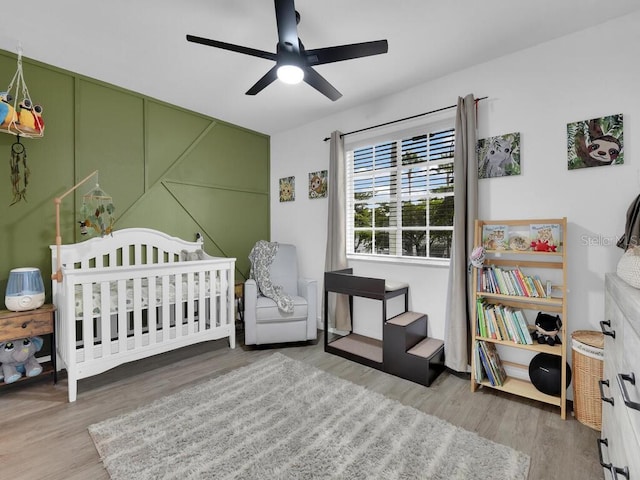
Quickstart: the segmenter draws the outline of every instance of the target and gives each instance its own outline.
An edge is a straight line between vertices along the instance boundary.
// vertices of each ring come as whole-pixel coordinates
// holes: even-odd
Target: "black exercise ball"
[[[532,384],[541,392],[549,395],[560,396],[561,392],[561,357],[559,356],[546,353],[538,353],[531,361],[529,365],[529,374]],[[566,388],[568,388],[571,382],[571,370],[568,364],[566,366]]]

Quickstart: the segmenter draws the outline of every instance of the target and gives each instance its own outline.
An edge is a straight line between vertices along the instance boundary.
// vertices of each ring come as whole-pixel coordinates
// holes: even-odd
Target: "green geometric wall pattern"
[[[0,292],[4,292],[9,270],[20,266],[35,266],[42,270],[48,301],[50,297],[50,245],[55,243],[54,199],[93,171],[98,169],[100,186],[113,197],[117,217],[115,228],[140,227],[154,228],[182,238],[193,240],[197,231],[204,235],[205,249],[211,255],[237,258],[236,281],[244,281],[249,270],[248,254],[255,241],[269,238],[269,136],[236,126],[77,74],[23,58],[24,74],[32,100],[44,106],[45,136],[39,139],[23,139],[31,172],[26,200],[9,207],[12,200],[8,160],[15,136],[0,132],[0,158],[6,158],[6,167],[0,173]],[[62,201],[61,220],[63,243],[82,241],[77,222],[81,196],[93,187],[91,180]],[[0,50],[0,91],[5,90],[16,69],[16,55]]]

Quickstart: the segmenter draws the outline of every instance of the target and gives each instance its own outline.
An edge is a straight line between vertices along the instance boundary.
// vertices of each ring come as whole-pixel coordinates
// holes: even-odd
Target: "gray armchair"
[[[283,293],[290,295],[293,302],[293,313],[283,312],[273,300],[260,294],[257,283],[253,278],[245,281],[244,301],[245,345],[254,345],[315,340],[317,336],[317,281],[298,278],[296,246],[288,244],[280,244],[269,268],[272,285],[283,287]]]

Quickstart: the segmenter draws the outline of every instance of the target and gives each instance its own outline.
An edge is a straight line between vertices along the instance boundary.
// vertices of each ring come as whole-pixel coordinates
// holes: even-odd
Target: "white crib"
[[[69,402],[76,401],[78,380],[98,374],[125,363],[201,342],[228,337],[231,348],[235,348],[234,281],[235,258],[210,257],[202,249],[202,241],[190,242],[153,230],[144,228],[131,228],[116,231],[111,235],[61,247],[62,281],[53,280],[52,295],[56,310],[56,350],[58,370],[67,368]],[[52,245],[52,272],[57,270],[57,247]]]

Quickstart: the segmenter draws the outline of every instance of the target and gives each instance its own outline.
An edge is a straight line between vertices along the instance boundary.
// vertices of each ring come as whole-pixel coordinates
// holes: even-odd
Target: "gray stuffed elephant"
[[[43,344],[43,339],[40,337],[32,337],[6,342],[0,343],[0,361],[2,364],[0,372],[0,381],[4,378],[5,383],[12,383],[21,378],[23,374],[29,377],[37,376],[42,372],[42,368],[35,357],[35,353],[41,349]]]

